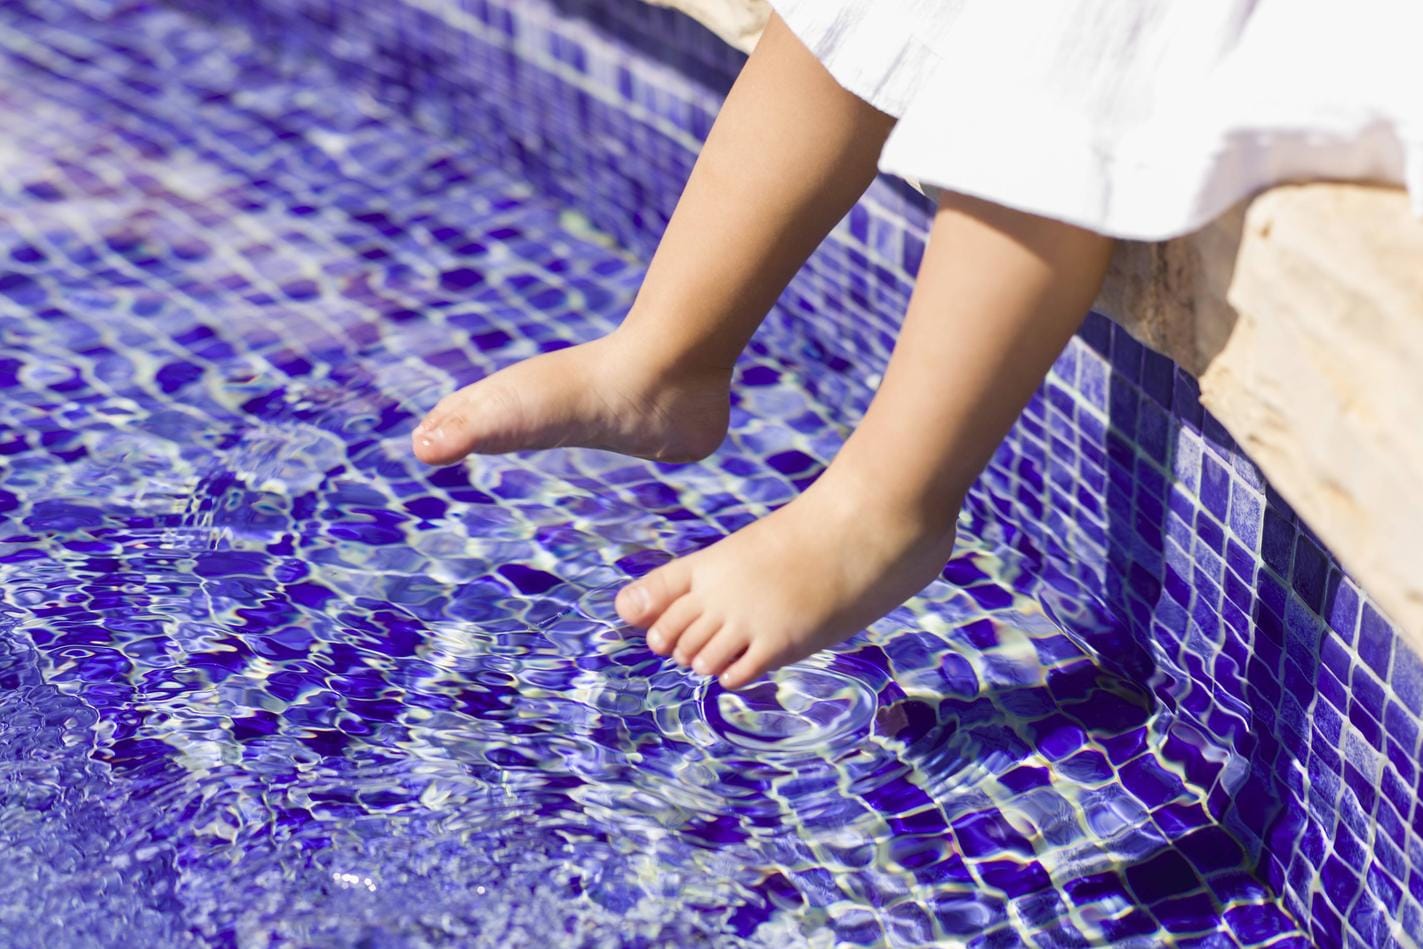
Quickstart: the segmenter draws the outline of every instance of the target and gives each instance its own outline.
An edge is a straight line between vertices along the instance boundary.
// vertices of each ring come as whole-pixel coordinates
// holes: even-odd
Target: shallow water
[[[862,636],[735,696],[664,663],[616,621],[610,598],[626,578],[719,537],[792,497],[834,452],[852,420],[799,385],[794,352],[744,361],[729,443],[706,464],[672,468],[577,450],[426,469],[408,456],[409,427],[440,395],[501,365],[608,330],[629,304],[643,265],[462,143],[440,140],[351,92],[315,65],[284,78],[240,37],[140,3],[7,6],[0,24],[0,116],[17,137],[0,162],[0,704],[0,945],[234,944],[586,946],[1266,943],[1298,934],[1201,806],[1210,791],[1239,781],[1240,764],[1155,699],[1151,665],[1064,566],[1008,549],[992,523],[974,522],[940,582]]]

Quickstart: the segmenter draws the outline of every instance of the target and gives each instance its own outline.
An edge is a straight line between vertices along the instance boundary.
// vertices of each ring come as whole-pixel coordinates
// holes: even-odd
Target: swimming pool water
[[[481,161],[477,144],[440,138],[346,87],[318,63],[283,72],[244,36],[144,2],[9,4],[0,14],[0,117],[16,133],[0,156],[0,877],[0,945],[698,946],[807,945],[1304,945],[1303,937],[1202,806],[1206,795],[1240,781],[1243,763],[1155,699],[1152,660],[1061,563],[1024,551],[979,502],[943,579],[862,636],[734,696],[655,657],[610,609],[616,587],[667,558],[702,546],[795,496],[832,455],[854,420],[798,376],[797,354],[756,348],[740,367],[730,440],[706,463],[675,468],[579,450],[487,459],[431,471],[409,457],[408,429],[443,394],[504,364],[609,330],[632,299],[644,264],[522,181]]]

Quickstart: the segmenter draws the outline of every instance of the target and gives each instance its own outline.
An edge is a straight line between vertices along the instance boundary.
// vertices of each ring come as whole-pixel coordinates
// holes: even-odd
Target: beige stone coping
[[[681,10],[698,20],[725,40],[745,52],[749,52],[754,46],[762,31],[769,16],[770,9],[765,0],[647,0],[654,5],[670,7]]]
[[[1323,183],[1277,187],[1258,196],[1195,234],[1160,244],[1122,243],[1096,308],[1200,377],[1203,402],[1418,650],[1423,652],[1423,228],[1400,189],[1351,184]]]
[[[1121,243],[1096,308],[1200,378],[1203,402],[1418,650],[1423,652],[1423,228],[1400,189],[1353,184],[1320,183],[1275,188],[1243,204],[1199,232],[1163,244]],[[650,0],[685,10],[744,51],[753,47],[768,14],[764,0]]]

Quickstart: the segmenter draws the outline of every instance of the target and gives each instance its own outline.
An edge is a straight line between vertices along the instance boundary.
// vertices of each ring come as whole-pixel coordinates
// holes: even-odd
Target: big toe
[[[689,589],[689,575],[682,562],[678,560],[661,567],[619,591],[614,604],[619,615],[626,623],[643,628],[650,626],[679,597]]]
[[[443,399],[422,421],[412,435],[412,448],[417,458],[428,464],[447,464],[474,452],[495,453],[538,446],[532,436],[538,433],[526,432],[528,420],[515,386],[501,376],[474,383]]]
[[[430,412],[419,424],[412,434],[411,442],[414,454],[422,462],[433,465],[448,464],[470,453],[473,449],[474,440],[468,419],[462,411],[442,403]]]

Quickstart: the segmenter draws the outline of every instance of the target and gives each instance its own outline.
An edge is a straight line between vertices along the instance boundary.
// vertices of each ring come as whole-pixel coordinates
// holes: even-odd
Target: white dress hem
[[[1197,229],[1244,199],[1277,184],[1322,180],[1367,181],[1408,187],[1415,212],[1423,217],[1423,98],[1415,94],[1413,56],[1400,54],[1423,5],[1411,0],[1365,0],[1373,19],[1360,9],[1353,29],[1326,0],[1225,0],[1219,5],[1180,5],[1171,0],[1046,0],[1017,7],[994,0],[771,0],[784,22],[843,88],[898,120],[881,155],[880,168],[924,188],[958,192],[1118,238],[1162,241]],[[1313,52],[1330,32],[1338,47],[1336,58],[1320,61]],[[1301,45],[1299,29],[1319,42]]]

